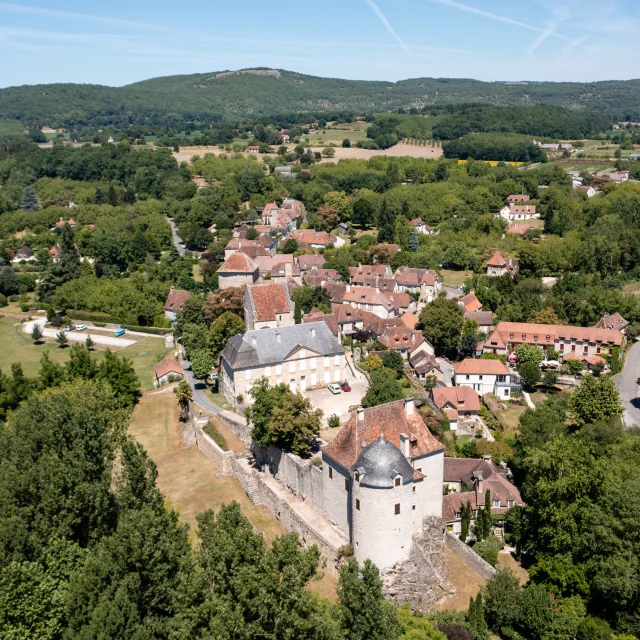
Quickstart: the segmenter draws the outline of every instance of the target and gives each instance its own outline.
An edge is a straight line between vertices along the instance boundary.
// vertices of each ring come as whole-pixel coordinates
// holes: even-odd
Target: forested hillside
[[[42,122],[55,125],[66,125],[100,117],[107,123],[121,121],[134,122],[157,118],[172,113],[187,120],[267,115],[294,112],[307,113],[345,111],[371,112],[402,107],[423,107],[429,104],[464,103],[476,102],[509,105],[536,103],[557,105],[571,108],[607,112],[621,118],[640,119],[640,80],[585,83],[550,83],[509,84],[502,82],[483,82],[465,79],[417,78],[394,83],[383,81],[358,81],[316,77],[286,71],[264,73],[196,74],[156,78],[117,88],[93,85],[59,84],[15,87],[0,90],[0,118]]]

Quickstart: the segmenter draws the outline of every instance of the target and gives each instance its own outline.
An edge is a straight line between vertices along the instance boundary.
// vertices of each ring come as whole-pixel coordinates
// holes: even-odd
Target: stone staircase
[[[502,527],[494,527],[494,533],[495,537],[504,542],[504,531]]]
[[[247,493],[252,502],[257,505],[261,504],[260,493],[257,481],[253,475],[249,475],[251,476],[246,477],[247,487]]]

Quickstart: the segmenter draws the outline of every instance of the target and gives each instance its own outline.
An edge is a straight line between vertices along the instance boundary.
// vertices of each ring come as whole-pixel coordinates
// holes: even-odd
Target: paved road
[[[90,330],[81,332],[71,331],[65,331],[68,341],[73,342],[85,342],[88,335],[90,335],[94,343],[99,344],[117,347],[126,347],[135,344],[136,341],[123,338],[93,334]],[[61,329],[45,328],[46,321],[45,317],[40,319],[26,322],[21,326],[24,333],[31,334],[34,325],[39,324],[42,329],[44,337],[56,338],[58,333]]]
[[[207,396],[207,388],[204,382],[195,379],[191,370],[191,363],[187,360],[183,360],[182,365],[187,379],[193,390],[193,401],[203,408],[215,414],[221,413],[222,409],[210,400]]]
[[[178,234],[176,225],[173,220],[166,216],[165,217],[171,228],[172,234],[173,242],[181,256],[184,256],[185,252],[185,247],[184,243]]]
[[[448,298],[462,298],[465,294],[461,288],[448,285],[443,285],[442,288],[446,293]]]
[[[619,390],[622,402],[625,409],[624,417],[625,423],[629,426],[635,425],[640,427],[640,397],[638,397],[638,386],[636,381],[640,375],[640,342],[637,342],[628,350],[623,371],[613,378]]]

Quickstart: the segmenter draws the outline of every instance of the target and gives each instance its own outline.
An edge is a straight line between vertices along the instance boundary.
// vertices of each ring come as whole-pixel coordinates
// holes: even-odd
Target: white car
[[[340,394],[342,391],[340,385],[336,383],[328,384],[328,388],[331,393],[336,394]]]
[[[81,324],[76,326],[76,331],[83,331],[87,329],[87,326]]]

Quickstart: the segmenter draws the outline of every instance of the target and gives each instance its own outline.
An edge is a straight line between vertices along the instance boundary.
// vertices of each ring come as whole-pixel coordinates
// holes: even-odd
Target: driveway
[[[640,375],[640,342],[636,342],[627,353],[624,368],[622,372],[613,378],[619,390],[621,398],[625,411],[623,418],[627,426],[640,426],[640,398],[638,392],[638,386],[636,381]]]
[[[90,329],[81,332],[73,331],[66,331],[64,332],[69,342],[85,342],[89,334],[95,344],[117,347],[126,347],[135,344],[136,341],[123,338],[117,338],[113,336],[107,336],[100,334],[92,333]],[[44,337],[56,338],[58,333],[63,329],[45,328],[46,318],[41,318],[36,320],[30,321],[23,323],[22,328],[24,333],[31,334],[34,325],[37,324],[41,326]]]
[[[449,361],[443,358],[435,358],[443,374],[443,381],[446,386],[452,386],[453,372],[454,365]]]
[[[176,225],[173,220],[165,216],[166,219],[170,226],[172,234],[173,242],[177,249],[180,256],[184,256],[185,252],[185,247],[184,243],[178,234]]]
[[[462,298],[465,294],[461,288],[448,285],[443,285],[442,290],[446,292],[448,298]]]
[[[206,410],[211,412],[217,415],[222,412],[222,409],[210,400],[207,396],[207,389],[206,385],[203,381],[195,379],[191,370],[191,363],[187,360],[183,360],[181,364],[187,379],[192,388],[194,402]]]
[[[349,415],[349,407],[360,404],[368,388],[368,383],[365,377],[358,373],[358,379],[351,376],[347,377],[347,381],[351,387],[351,392],[342,392],[339,394],[333,394],[326,388],[311,390],[304,392],[304,396],[310,399],[314,408],[320,408],[324,412],[323,421],[325,424],[331,415],[336,414],[340,419],[341,423],[346,421]]]

